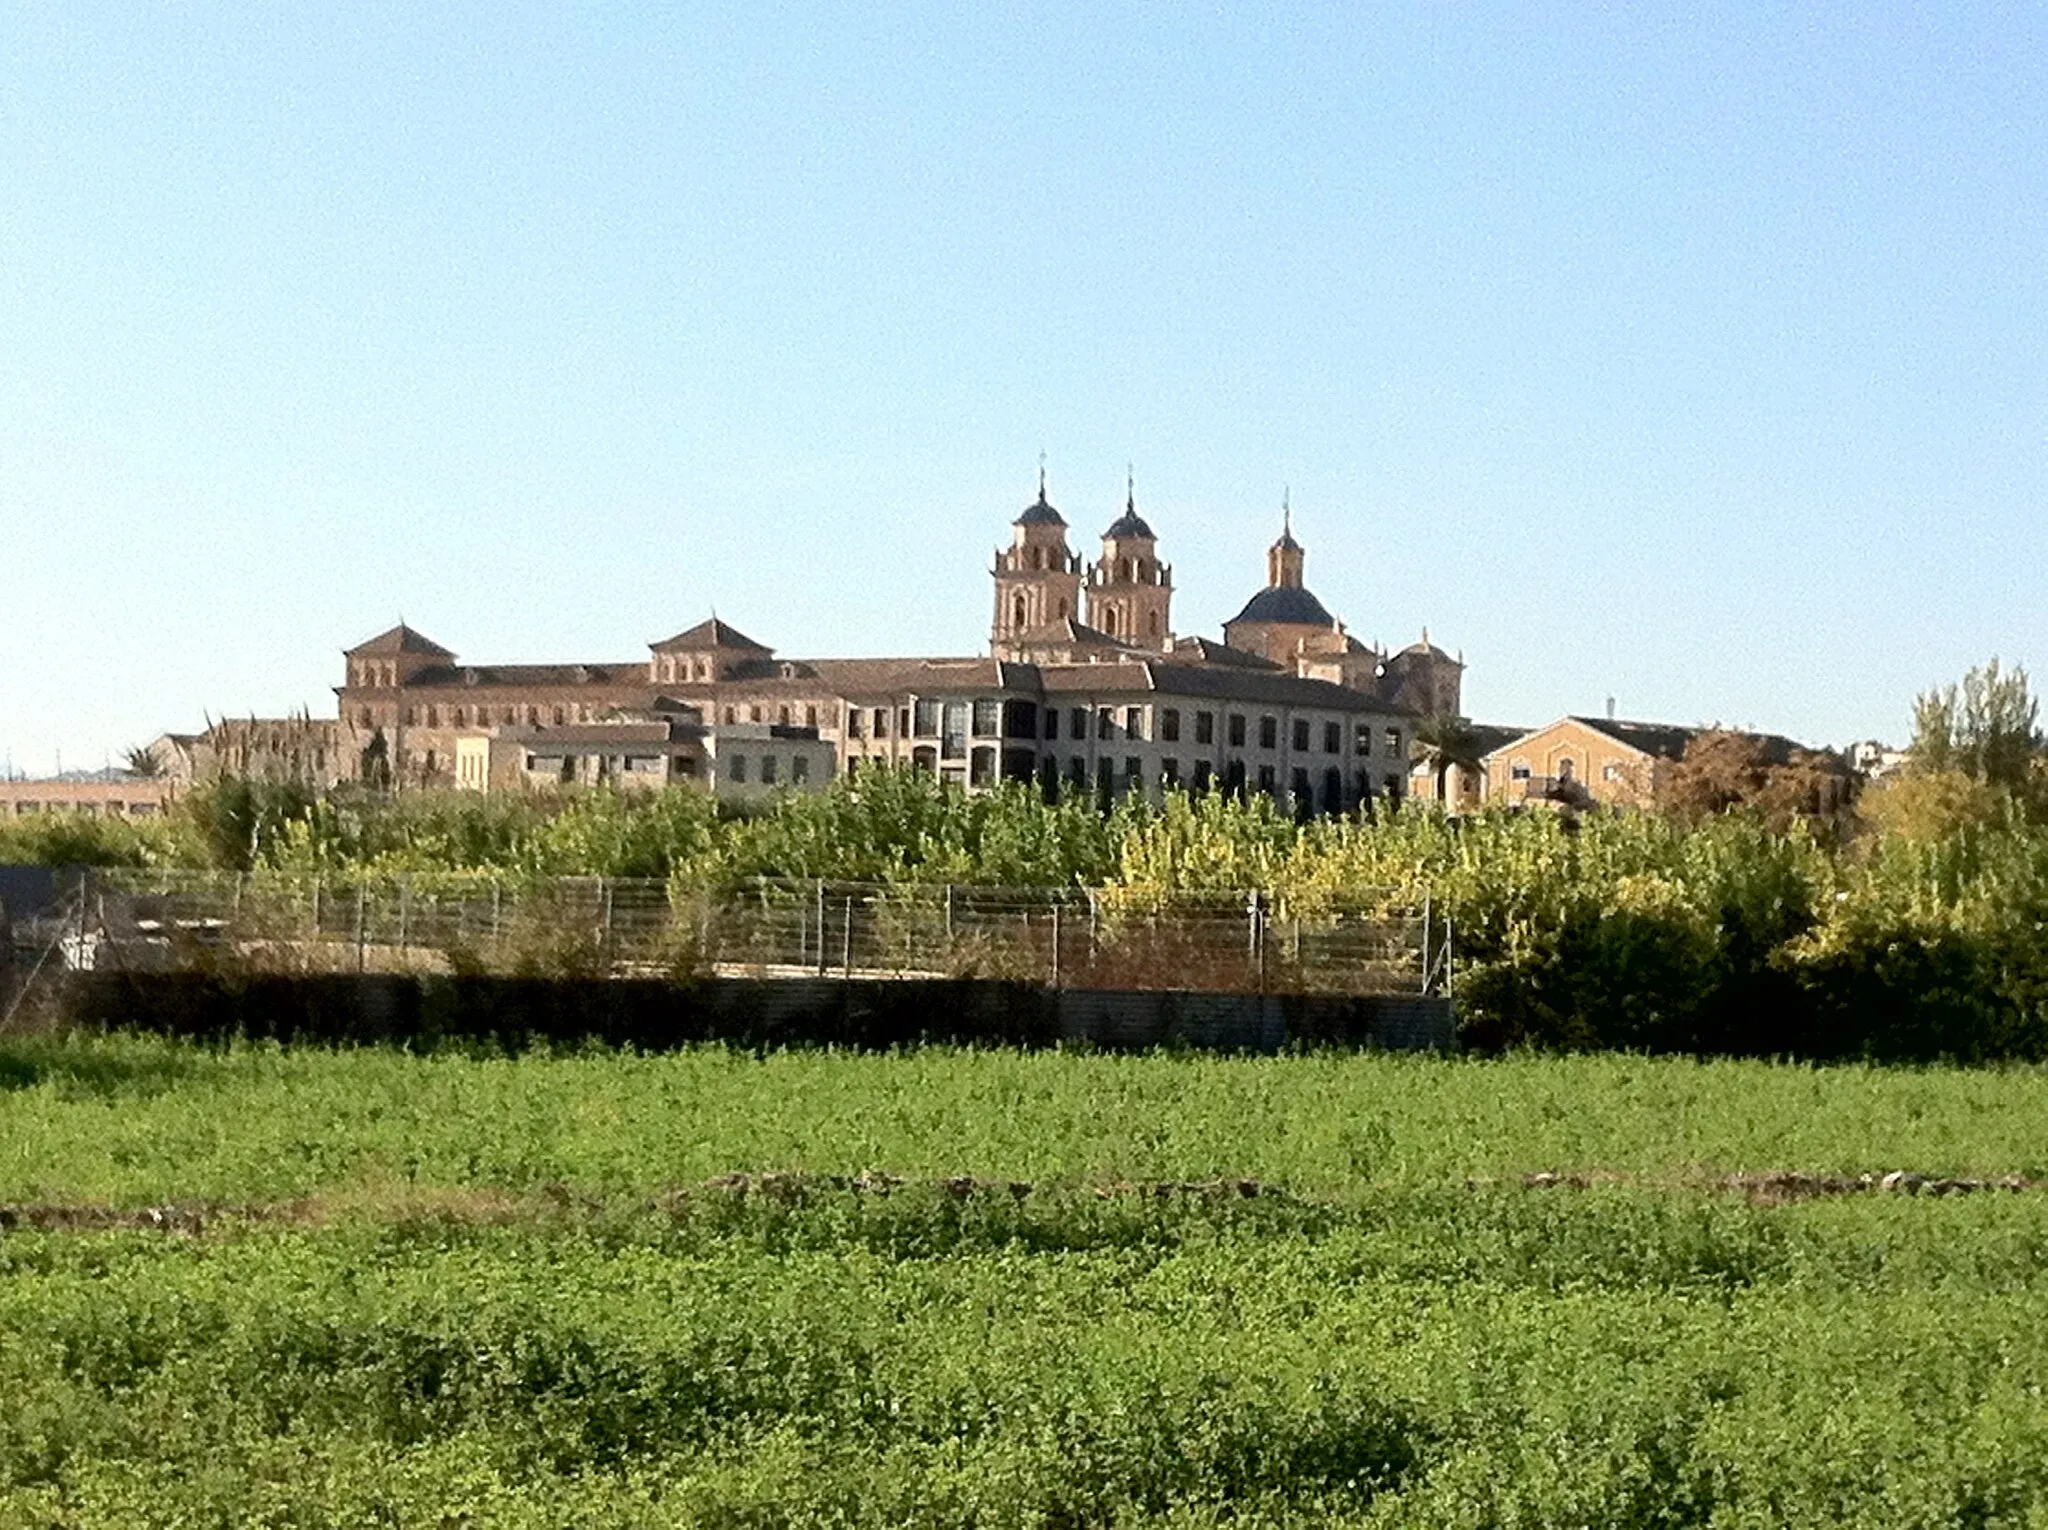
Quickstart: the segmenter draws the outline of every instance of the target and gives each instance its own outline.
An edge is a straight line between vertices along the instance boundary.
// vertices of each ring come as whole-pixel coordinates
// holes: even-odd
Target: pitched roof
[[[1168,662],[1198,664],[1211,664],[1244,669],[1277,670],[1282,667],[1263,656],[1200,636],[1189,636],[1177,639],[1172,650],[1162,656]]]
[[[401,621],[392,628],[346,651],[345,656],[395,654],[401,653],[423,655],[453,659],[454,653],[429,639]]]
[[[667,639],[648,645],[656,652],[684,649],[720,648],[753,650],[762,653],[772,653],[772,649],[750,638],[716,617],[711,617]]]
[[[1028,629],[1009,640],[1014,646],[1061,645],[1103,646],[1126,650],[1131,646],[1101,630],[1067,617]]]
[[[1281,671],[1177,663],[1159,658],[1136,663],[1105,665],[1076,664],[1039,666],[1043,688],[1047,694],[1153,692],[1228,702],[1303,707],[1394,716],[1413,716],[1412,710],[1358,690]]]
[[[645,684],[647,666],[644,660],[621,663],[456,666],[444,664],[430,666],[417,672],[407,684],[409,688],[444,687],[492,687],[573,686],[599,684]]]

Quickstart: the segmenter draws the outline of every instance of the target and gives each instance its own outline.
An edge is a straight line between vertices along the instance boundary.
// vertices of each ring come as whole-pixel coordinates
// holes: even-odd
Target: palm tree
[[[165,764],[153,745],[145,744],[131,747],[124,752],[125,767],[130,775],[142,778],[157,778],[166,774]]]
[[[1446,711],[1425,716],[1416,726],[1413,736],[1418,758],[1427,762],[1434,772],[1436,801],[1446,807],[1447,776],[1454,765],[1467,773],[1476,773],[1480,764],[1479,738],[1467,720]]]

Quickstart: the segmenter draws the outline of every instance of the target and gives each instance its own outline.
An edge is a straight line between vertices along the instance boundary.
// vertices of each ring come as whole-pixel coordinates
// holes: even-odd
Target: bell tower
[[[1088,624],[1129,646],[1164,651],[1171,648],[1170,604],[1172,595],[1171,568],[1156,558],[1156,536],[1135,508],[1134,476],[1128,484],[1126,511],[1104,532],[1101,556],[1089,571],[1087,584]]]
[[[997,551],[992,572],[996,591],[991,644],[998,653],[1033,630],[1066,620],[1080,620],[1082,571],[1080,557],[1070,551],[1066,539],[1067,524],[1047,498],[1044,464],[1041,460],[1038,498],[1013,521],[1013,545]]]

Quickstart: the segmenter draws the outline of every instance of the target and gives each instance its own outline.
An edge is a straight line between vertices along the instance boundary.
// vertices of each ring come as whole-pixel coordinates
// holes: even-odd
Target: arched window
[[[1021,632],[1026,626],[1026,603],[1024,598],[1020,593],[1014,600],[1012,611],[1012,626]]]
[[[1068,603],[1065,599],[1061,599],[1058,604],[1058,616],[1060,620],[1066,620],[1070,613]]]
[[[1160,633],[1160,621],[1159,614],[1155,611],[1149,614],[1148,627],[1149,634],[1156,638]]]
[[[1123,582],[1132,582],[1134,577],[1134,567],[1131,559],[1126,558],[1122,560],[1120,577]]]

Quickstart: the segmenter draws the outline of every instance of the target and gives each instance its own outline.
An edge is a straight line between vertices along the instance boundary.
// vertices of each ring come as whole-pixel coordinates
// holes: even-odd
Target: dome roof
[[[1335,627],[1335,618],[1310,591],[1302,587],[1275,586],[1262,589],[1251,598],[1233,622],[1258,622],[1313,626],[1328,628]]]
[[[1063,527],[1067,524],[1059,513],[1048,501],[1042,486],[1037,500],[1023,511],[1012,524],[1021,526],[1046,525]]]
[[[1105,539],[1127,539],[1140,538],[1157,541],[1155,534],[1146,521],[1136,512],[1134,507],[1129,507],[1104,533]]]

